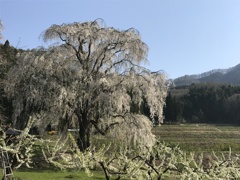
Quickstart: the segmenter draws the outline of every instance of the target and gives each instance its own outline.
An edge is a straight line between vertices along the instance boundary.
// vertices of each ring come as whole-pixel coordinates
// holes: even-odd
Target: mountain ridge
[[[240,63],[235,66],[229,68],[223,69],[215,69],[198,74],[186,75],[173,79],[173,82],[175,86],[191,85],[191,84],[196,83],[204,83],[208,82],[217,83],[226,83],[236,85],[240,85]]]

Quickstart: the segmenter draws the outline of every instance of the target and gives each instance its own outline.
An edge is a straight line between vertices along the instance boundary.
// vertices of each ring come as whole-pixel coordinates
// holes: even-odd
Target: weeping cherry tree
[[[114,131],[115,128],[120,126],[123,131],[127,131],[126,135],[132,134],[136,140],[141,137],[150,137],[141,141],[150,142],[153,137],[150,130],[146,130],[147,127],[151,129],[151,123],[157,118],[161,123],[162,119],[162,112],[167,90],[167,85],[165,79],[165,75],[161,72],[152,72],[142,67],[142,63],[147,62],[148,47],[141,39],[139,32],[133,28],[126,30],[118,30],[114,28],[105,26],[103,20],[99,19],[89,22],[64,24],[60,25],[53,25],[43,32],[42,36],[45,42],[49,41],[54,44],[47,49],[41,48],[26,51],[18,55],[17,65],[12,68],[8,74],[8,83],[5,88],[9,97],[13,99],[14,112],[13,119],[15,126],[21,126],[27,123],[25,121],[30,116],[37,117],[36,125],[41,131],[49,124],[58,126],[60,132],[66,132],[66,128],[70,127],[79,129],[77,141],[79,147],[82,151],[90,146],[90,137],[93,130],[103,135],[110,131]],[[141,107],[144,101],[148,106],[150,113],[150,117],[151,121],[142,115],[140,110],[133,110],[133,106]],[[139,133],[133,133],[139,129]]]
[[[0,19],[0,40],[3,39],[2,32],[4,28],[2,21]]]

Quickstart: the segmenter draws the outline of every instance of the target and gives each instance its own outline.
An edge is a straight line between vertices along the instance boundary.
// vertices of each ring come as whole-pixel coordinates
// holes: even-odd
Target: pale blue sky
[[[137,29],[142,36],[142,40],[148,45],[150,49],[148,59],[151,65],[144,65],[153,71],[160,70],[164,70],[170,78],[175,78],[187,74],[195,74],[207,71],[216,68],[226,68],[234,66],[240,63],[240,0],[0,0],[0,20],[3,21],[5,28],[3,35],[6,41],[7,38],[13,46],[25,49],[38,47],[45,44],[39,38],[39,34],[53,24],[69,23],[78,21],[82,22],[102,18],[108,26],[123,30],[133,27]]]

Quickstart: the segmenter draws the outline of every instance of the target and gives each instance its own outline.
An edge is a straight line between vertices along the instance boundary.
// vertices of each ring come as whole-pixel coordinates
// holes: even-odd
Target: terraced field
[[[218,152],[222,152],[229,151],[229,147],[231,147],[232,152],[240,153],[240,126],[217,125],[195,124],[185,124],[183,125],[163,125],[159,127],[155,127],[153,130],[154,133],[160,141],[164,141],[172,146],[180,145],[179,146],[182,150],[200,152],[200,151],[205,152],[209,152],[213,151]]]

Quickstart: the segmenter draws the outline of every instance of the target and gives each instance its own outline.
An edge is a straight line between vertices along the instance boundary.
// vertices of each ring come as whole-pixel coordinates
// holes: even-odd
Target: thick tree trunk
[[[29,116],[27,110],[23,110],[20,115],[19,118],[18,116],[16,122],[14,122],[13,127],[16,129],[23,130],[26,126],[28,122]]]
[[[87,149],[90,145],[90,125],[86,116],[83,114],[79,120],[78,118],[79,122],[79,136],[77,140],[78,146],[81,152],[82,151],[83,151]]]

